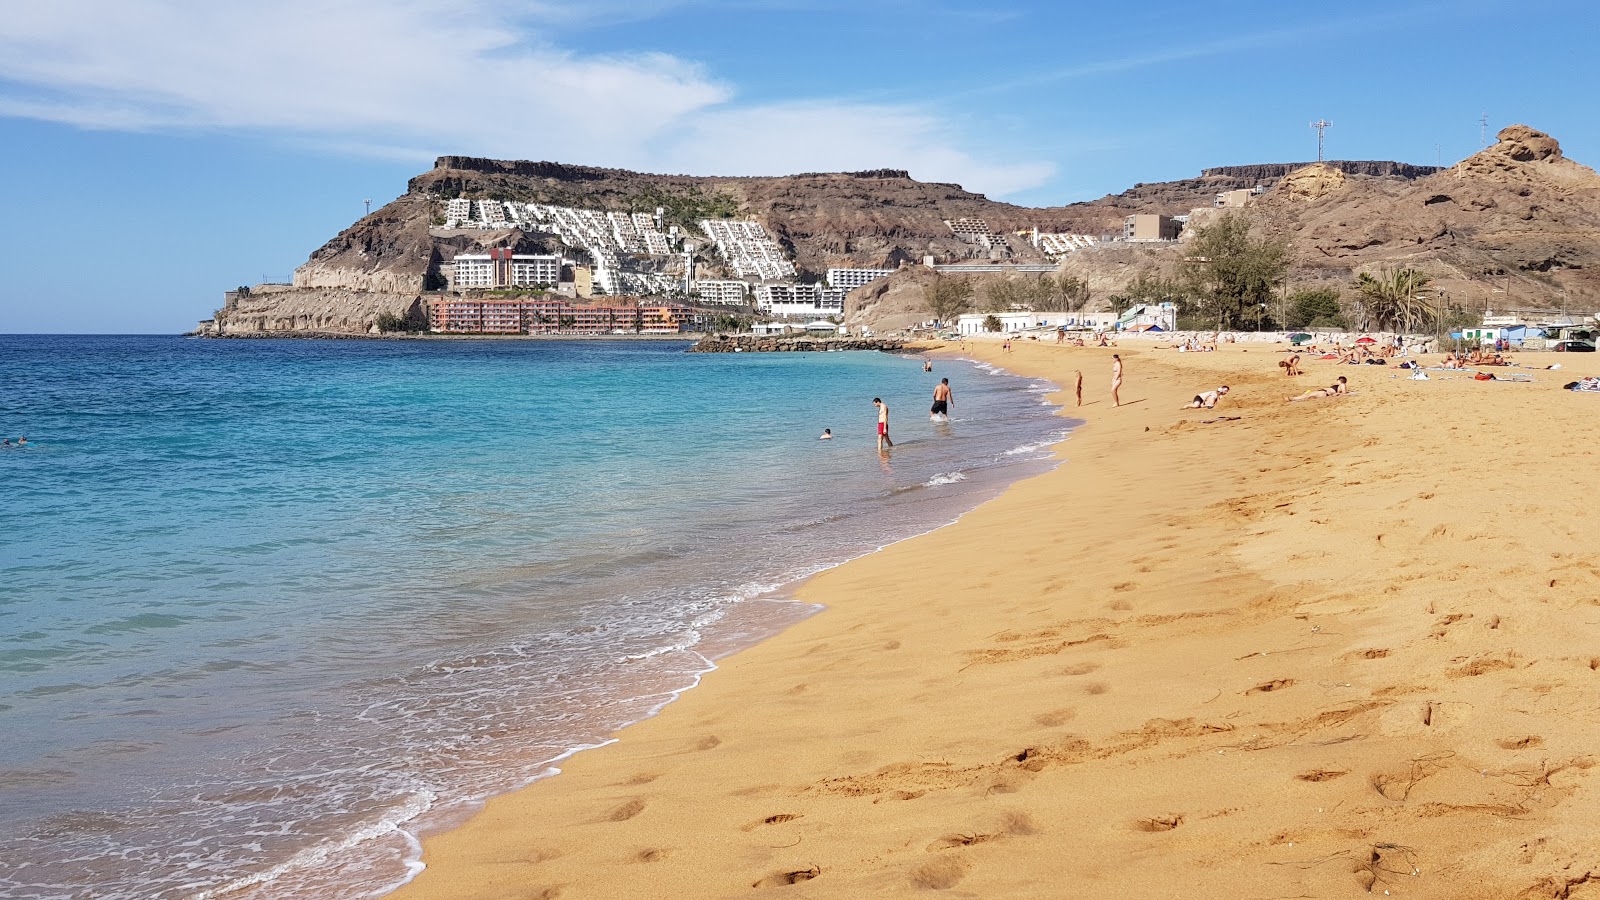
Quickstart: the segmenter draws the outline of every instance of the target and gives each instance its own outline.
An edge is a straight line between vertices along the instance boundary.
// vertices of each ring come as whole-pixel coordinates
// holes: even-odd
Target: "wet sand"
[[[1600,396],[1562,391],[1559,384],[1600,371],[1600,360],[1569,354],[1522,354],[1522,360],[1566,365],[1531,384],[1485,383],[1437,372],[1429,383],[1392,378],[1394,369],[1309,362],[1303,378],[1284,378],[1268,346],[1191,355],[1125,343],[1124,407],[1110,407],[1110,351],[1022,343],[1006,358],[986,343],[968,353],[1068,386],[1082,368],[1088,405],[1064,410],[1088,422],[1058,448],[1067,464],[1021,484],[951,526],[816,576],[799,594],[829,609],[733,659],[657,717],[626,729],[615,744],[568,759],[563,774],[492,802],[465,826],[425,841],[426,872],[395,896],[406,898],[734,897],[772,887],[792,897],[1295,897],[1600,898],[1600,767],[1600,561],[1593,552]],[[1284,396],[1348,375],[1354,396],[1287,405]],[[1195,393],[1227,382],[1234,390],[1215,411],[1178,411]]]

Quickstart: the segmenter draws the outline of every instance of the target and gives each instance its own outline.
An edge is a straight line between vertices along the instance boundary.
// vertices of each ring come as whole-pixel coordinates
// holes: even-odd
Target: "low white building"
[[[1112,312],[1059,312],[1010,311],[1004,312],[961,314],[957,321],[957,332],[962,335],[979,335],[987,333],[984,324],[991,315],[1001,323],[1000,333],[1009,333],[1034,329],[1111,330],[1117,326],[1117,314]]]
[[[693,283],[693,294],[706,304],[732,305],[745,305],[748,287],[746,282],[738,280],[698,280]]]
[[[776,316],[816,318],[820,316],[843,315],[846,290],[815,284],[775,283],[756,287],[756,306],[764,312]]]
[[[894,270],[886,269],[852,268],[829,268],[826,274],[827,283],[831,287],[838,288],[848,291],[877,279],[886,277],[892,274]]]

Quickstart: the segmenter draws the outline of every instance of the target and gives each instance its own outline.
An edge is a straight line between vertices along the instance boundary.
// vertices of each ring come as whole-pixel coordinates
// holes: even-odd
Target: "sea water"
[[[975,365],[869,353],[686,354],[686,342],[569,341],[202,341],[180,337],[0,337],[0,434],[30,444],[0,453],[0,898],[357,897],[383,893],[415,872],[418,834],[459,822],[484,798],[550,774],[566,754],[606,742],[617,728],[654,712],[731,653],[815,611],[786,597],[786,587],[809,574],[949,522],[1020,476],[1039,471],[1067,424],[1042,397],[1049,386]],[[931,424],[926,413],[938,377],[952,379],[953,421]],[[895,447],[886,457],[875,451],[875,395],[890,403]]]

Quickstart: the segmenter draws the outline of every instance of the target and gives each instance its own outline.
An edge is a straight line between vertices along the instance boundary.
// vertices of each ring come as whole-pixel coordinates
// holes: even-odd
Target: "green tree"
[[[986,280],[982,294],[983,311],[1006,311],[1033,306],[1035,298],[1035,292],[1029,283],[1020,278],[1001,277]]]
[[[1415,331],[1428,328],[1439,316],[1430,298],[1423,294],[1432,277],[1413,269],[1404,268],[1396,270],[1381,269],[1377,275],[1363,272],[1357,276],[1354,286],[1359,296],[1357,311],[1358,323],[1362,328],[1407,331]]]
[[[1343,329],[1346,324],[1340,304],[1340,291],[1330,288],[1318,288],[1298,291],[1287,297],[1284,326],[1290,329]]]
[[[938,275],[932,286],[924,288],[924,295],[927,307],[937,321],[943,324],[947,324],[961,314],[970,310],[973,299],[973,287],[970,279],[963,277],[948,277]]]
[[[1260,318],[1263,305],[1272,303],[1274,285],[1279,282],[1287,268],[1287,244],[1269,239],[1252,240],[1250,222],[1242,215],[1231,212],[1196,230],[1194,238],[1186,249],[1188,259],[1187,280],[1191,299],[1186,311],[1191,316],[1221,328],[1253,327]]]
[[[1110,301],[1113,311],[1119,314],[1132,307],[1151,303],[1172,302],[1187,310],[1190,305],[1191,292],[1187,284],[1174,278],[1141,272],[1125,285],[1122,290],[1112,295]]]
[[[996,315],[990,314],[985,317],[982,323],[984,331],[993,333],[1001,331],[1003,327],[1003,323]]]
[[[1033,306],[1035,310],[1056,312],[1081,310],[1089,301],[1091,294],[1087,282],[1069,273],[1061,273],[1057,276],[1043,275],[1034,285],[1034,301]]]

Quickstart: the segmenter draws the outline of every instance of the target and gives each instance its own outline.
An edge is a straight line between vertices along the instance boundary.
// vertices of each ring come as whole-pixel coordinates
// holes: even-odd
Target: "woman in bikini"
[[[1335,383],[1326,388],[1310,390],[1298,396],[1286,398],[1286,402],[1296,402],[1308,399],[1337,396],[1347,393],[1347,380],[1345,376],[1340,376]]]

